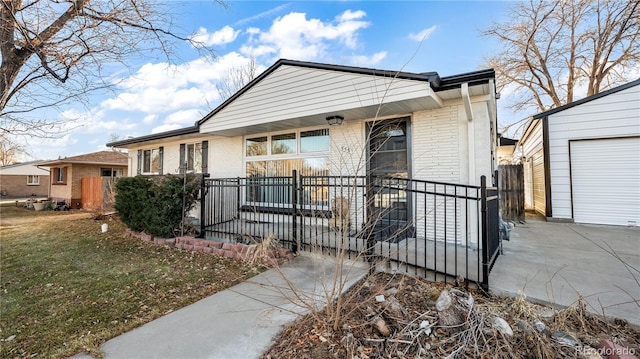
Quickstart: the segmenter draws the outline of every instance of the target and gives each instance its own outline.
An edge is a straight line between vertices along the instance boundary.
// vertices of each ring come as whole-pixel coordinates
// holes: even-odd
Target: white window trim
[[[56,183],[60,184],[64,184],[65,182],[65,168],[67,167],[57,167],[56,178]]]
[[[39,186],[40,184],[40,176],[38,175],[27,175],[27,185],[30,186]],[[29,180],[32,179],[34,178],[37,180],[34,182]]]
[[[202,173],[203,162],[202,157],[202,142],[188,142],[190,143],[185,143],[184,150],[185,164],[180,164],[182,165],[180,166],[185,165],[186,173]],[[194,146],[194,169],[188,169],[189,144]],[[195,164],[196,162],[195,158],[195,153],[196,153],[195,149],[198,144],[200,147],[200,167],[197,171],[195,168]]]
[[[255,134],[253,135],[247,135],[243,137],[243,157],[245,161],[245,170],[247,159],[251,159],[247,162],[258,160],[287,159],[319,157],[322,157],[330,155],[331,149],[331,140],[329,146],[329,147],[326,151],[308,152],[303,153],[300,151],[301,147],[301,140],[300,133],[304,132],[324,129],[329,130],[329,139],[330,137],[330,128],[326,126],[320,126],[316,127],[312,127],[300,129],[279,131]],[[275,135],[287,134],[290,133],[295,133],[296,137],[296,153],[274,154],[276,155],[271,154],[271,148],[272,142],[271,137]],[[267,137],[267,155],[247,156],[247,151],[246,140],[254,138],[258,138],[260,137]]]
[[[318,158],[330,161],[331,147],[331,129],[327,126],[315,126],[306,128],[294,129],[247,135],[243,137],[243,166],[244,176],[246,176],[247,163],[261,161],[271,161],[295,159],[311,159]],[[308,131],[321,130],[322,129],[328,130],[329,136],[329,146],[326,151],[308,152],[300,153],[300,133]],[[296,133],[296,153],[281,154],[271,155],[271,136],[288,133]],[[246,151],[246,140],[253,138],[264,137],[267,136],[267,155],[253,156],[247,156]],[[246,201],[246,188],[242,192],[243,204],[248,205],[262,207],[268,207],[289,208],[285,205],[265,202]],[[311,208],[328,209],[328,205],[319,207],[312,205],[305,206]]]
[[[140,169],[141,169],[141,174],[144,175],[160,175],[159,171],[155,172],[151,171],[152,166],[151,162],[149,167],[150,171],[149,172],[145,172],[145,168],[144,164],[145,158],[145,151],[151,151],[151,156],[154,150],[158,152],[158,156],[160,156],[160,147],[155,147],[153,148],[140,149],[142,150],[141,162],[142,161]],[[150,155],[150,160],[152,163],[152,158]],[[159,160],[160,162],[160,157]]]

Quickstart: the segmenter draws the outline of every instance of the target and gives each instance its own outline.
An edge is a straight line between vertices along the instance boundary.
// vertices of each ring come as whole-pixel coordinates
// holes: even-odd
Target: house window
[[[271,136],[271,154],[275,155],[280,154],[291,154],[296,153],[297,144],[296,141],[296,133],[288,133],[284,134],[275,135]]]
[[[142,154],[142,174],[159,174],[160,166],[160,153],[159,149],[150,149],[148,150],[144,150]]]
[[[103,177],[122,177],[123,175],[123,169],[119,168],[101,168],[100,170],[102,178]]]
[[[268,136],[261,136],[263,137],[258,137],[246,139],[246,157],[255,156],[260,156],[267,155],[267,148]]]
[[[186,164],[187,172],[191,172],[200,173],[202,172],[202,143],[197,143],[193,144],[186,144]]]
[[[265,135],[252,137],[245,140],[245,155],[246,175],[249,186],[245,197],[247,202],[276,205],[289,204],[291,200],[286,181],[279,177],[290,177],[293,170],[297,170],[298,174],[304,176],[325,176],[329,174],[329,135],[328,128],[308,131],[300,131]],[[320,204],[317,200],[313,203]]]
[[[330,148],[329,137],[329,129],[318,129],[320,130],[304,131],[300,132],[300,153],[324,152],[328,152]]]
[[[58,167],[54,169],[54,173],[55,183],[58,184],[65,184],[66,182],[66,168],[64,167]]]
[[[38,185],[40,184],[39,177],[41,176],[35,175],[28,175],[27,178],[27,185],[34,186]]]

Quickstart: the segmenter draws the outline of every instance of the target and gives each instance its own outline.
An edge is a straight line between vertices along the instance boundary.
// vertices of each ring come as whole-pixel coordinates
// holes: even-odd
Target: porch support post
[[[486,176],[482,175],[481,178],[481,222],[482,257],[482,281],[480,284],[481,289],[487,294],[489,290],[489,265],[488,267],[489,259],[488,236],[488,226],[487,203],[487,195]]]

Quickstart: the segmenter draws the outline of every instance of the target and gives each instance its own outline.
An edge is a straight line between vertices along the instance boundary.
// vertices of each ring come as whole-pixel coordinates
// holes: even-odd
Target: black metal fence
[[[298,176],[294,171],[290,177],[265,177],[209,179],[203,177],[201,201],[201,234],[206,238],[245,243],[258,242],[269,236],[278,240],[281,245],[293,251],[311,251],[331,255],[343,255],[349,259],[360,258],[388,269],[406,271],[429,279],[446,281],[463,278],[466,283],[475,283],[488,291],[489,273],[499,253],[498,200],[496,187],[487,187],[484,175],[479,186],[466,185],[402,178],[387,178],[367,176]]]

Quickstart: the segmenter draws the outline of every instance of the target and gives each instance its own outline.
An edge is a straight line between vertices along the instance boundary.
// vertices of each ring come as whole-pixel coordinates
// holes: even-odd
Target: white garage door
[[[574,221],[578,223],[587,223],[621,225],[640,225],[640,138],[620,138],[614,139],[570,141],[570,152],[573,207]]]

